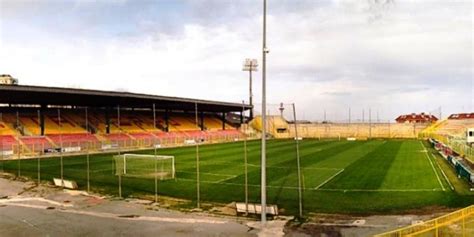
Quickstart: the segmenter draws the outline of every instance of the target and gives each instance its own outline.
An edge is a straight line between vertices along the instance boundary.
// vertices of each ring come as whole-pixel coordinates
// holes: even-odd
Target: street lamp
[[[252,82],[252,73],[253,71],[257,71],[258,64],[257,59],[252,59],[246,58],[243,67],[242,71],[248,71],[249,73],[249,103],[251,107],[250,111],[249,120],[253,119],[253,101]]]

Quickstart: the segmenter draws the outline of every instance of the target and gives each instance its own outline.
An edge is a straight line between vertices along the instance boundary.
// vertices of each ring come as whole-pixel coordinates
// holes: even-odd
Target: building
[[[448,117],[448,119],[457,120],[470,119],[474,119],[474,113],[460,113],[456,114],[453,114]]]
[[[424,113],[418,114],[413,113],[411,114],[405,115],[401,115],[399,116],[395,119],[397,123],[432,123],[438,121],[438,118],[433,115]]]
[[[14,78],[10,75],[6,74],[0,74],[0,85],[18,85],[18,80]]]

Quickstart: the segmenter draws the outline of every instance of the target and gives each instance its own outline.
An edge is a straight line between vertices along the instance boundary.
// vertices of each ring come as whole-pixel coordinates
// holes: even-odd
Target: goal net
[[[118,175],[134,177],[149,178],[157,177],[160,179],[175,179],[175,161],[174,156],[153,155],[137,154],[123,154],[114,156],[115,166],[115,174]]]

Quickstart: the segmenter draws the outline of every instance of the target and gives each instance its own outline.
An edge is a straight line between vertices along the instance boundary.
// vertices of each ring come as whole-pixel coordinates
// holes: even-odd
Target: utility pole
[[[371,110],[369,107],[369,138],[372,138],[372,133],[371,135],[372,129],[371,131],[372,128],[371,121],[372,123],[371,118]]]
[[[348,122],[350,125],[351,121],[351,109],[349,106],[349,117]]]

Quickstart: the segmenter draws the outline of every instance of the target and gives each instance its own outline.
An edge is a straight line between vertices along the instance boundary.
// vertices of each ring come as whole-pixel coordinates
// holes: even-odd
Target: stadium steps
[[[128,133],[124,133],[124,135],[125,135],[131,139],[134,140],[135,140],[137,139]]]
[[[442,120],[441,120],[429,126],[420,132],[421,135],[424,136],[429,136],[434,133],[448,123],[448,120],[446,119]]]
[[[25,150],[29,153],[31,153],[32,151],[32,150],[21,138],[21,136],[19,140],[16,136],[15,139],[16,141],[17,139],[17,143],[19,141],[21,147],[22,147],[24,153],[24,149]]]
[[[98,141],[103,142],[107,141],[108,140],[99,134],[94,134],[94,135],[97,139]]]
[[[141,139],[153,138],[153,139],[158,137],[158,136],[151,132],[141,132],[139,133],[130,133],[129,135],[133,137],[138,140]]]
[[[59,147],[58,146],[53,140],[46,136],[45,135],[45,139],[53,146],[55,147]]]
[[[43,148],[45,149],[54,147],[50,141],[46,136],[24,136],[20,138],[20,140],[25,148],[26,147],[31,153],[40,152],[41,152]]]
[[[290,130],[288,122],[280,116],[268,116],[267,119],[267,133],[277,138],[286,138],[290,136]],[[262,131],[262,125],[263,125],[261,116],[257,116],[249,123],[251,127],[260,132]],[[287,130],[284,132],[279,132],[277,131],[283,129]]]

